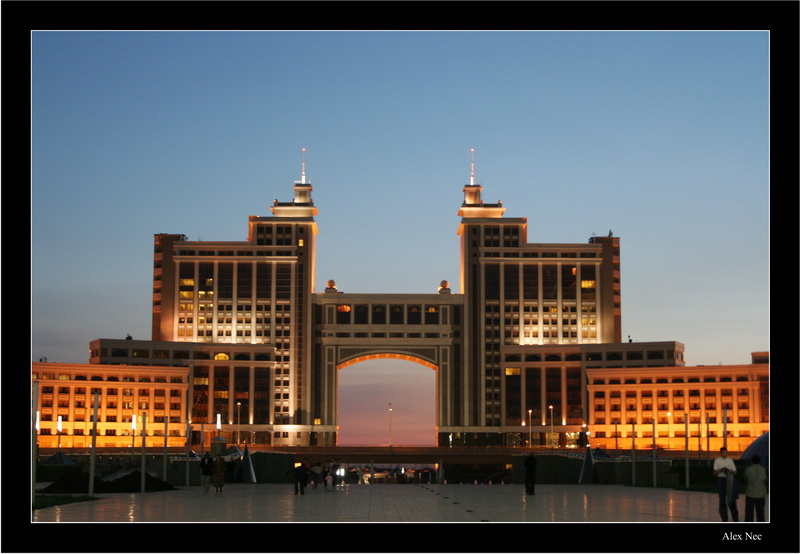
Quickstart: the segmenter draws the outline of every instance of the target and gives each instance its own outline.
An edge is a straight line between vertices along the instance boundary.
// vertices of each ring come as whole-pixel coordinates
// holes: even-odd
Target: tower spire
[[[474,157],[474,148],[470,148],[471,156],[471,166],[470,181],[470,185],[474,185],[475,183]]]
[[[496,204],[488,204],[484,203],[481,197],[482,193],[482,186],[475,182],[474,148],[470,148],[471,156],[470,183],[464,186],[464,200],[461,208],[458,214],[465,218],[475,218],[502,217],[505,210],[500,201]]]
[[[290,202],[280,202],[276,199],[271,209],[274,215],[280,217],[311,217],[317,214],[311,195],[313,189],[310,182],[306,179],[305,156],[306,148],[302,148],[301,177],[301,181],[294,181],[294,199]]]

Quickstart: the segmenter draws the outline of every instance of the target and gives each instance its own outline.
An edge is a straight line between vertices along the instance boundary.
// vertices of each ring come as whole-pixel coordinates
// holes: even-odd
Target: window
[[[422,323],[422,316],[421,307],[418,305],[412,305],[408,307],[408,315],[407,313],[408,324],[412,324],[417,325]]]
[[[372,324],[386,324],[386,311],[385,306],[381,305],[372,305]]]
[[[425,314],[425,324],[439,324],[439,310],[437,306],[427,306]]]
[[[355,305],[354,319],[356,324],[368,324],[369,311],[369,307],[365,305]]]
[[[399,305],[395,305],[390,307],[390,324],[400,324],[404,323],[404,307]]]
[[[561,273],[562,297],[565,299],[575,299],[576,297],[577,267],[563,264]]]
[[[485,270],[485,298],[488,300],[498,300],[500,292],[500,266],[497,264],[487,264]]]
[[[542,290],[544,299],[557,299],[558,283],[558,276],[557,265],[542,265]]]
[[[336,324],[350,324],[350,319],[351,305],[338,305],[336,308],[337,313],[336,316]]]

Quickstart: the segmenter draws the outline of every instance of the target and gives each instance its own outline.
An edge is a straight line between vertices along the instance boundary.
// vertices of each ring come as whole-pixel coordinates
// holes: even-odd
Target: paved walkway
[[[38,510],[33,513],[33,523],[62,522],[263,522],[280,523],[317,522],[588,522],[594,523],[615,522],[719,522],[716,494],[655,488],[608,485],[537,485],[536,495],[527,496],[522,485],[403,485],[385,484],[340,486],[333,491],[309,487],[304,495],[295,496],[292,484],[226,484],[222,494],[204,493],[198,485],[163,492],[96,494],[99,500],[76,503]],[[740,513],[743,518],[744,500],[740,499]]]

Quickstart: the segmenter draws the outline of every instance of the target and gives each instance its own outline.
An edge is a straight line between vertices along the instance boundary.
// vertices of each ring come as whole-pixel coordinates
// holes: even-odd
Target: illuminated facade
[[[620,343],[568,344],[533,346],[506,346],[502,348],[503,370],[501,378],[503,426],[506,431],[506,444],[511,446],[540,445],[575,447],[583,445],[587,426],[592,421],[587,396],[588,373],[599,368],[629,368],[634,373],[650,368],[661,367],[675,368],[683,365],[684,345],[677,342],[655,342],[637,343]]]
[[[38,414],[37,429],[37,440],[39,448],[91,448],[95,402],[97,398],[98,427],[96,448],[131,448],[134,434],[140,438],[144,424],[147,436],[157,438],[152,444],[162,445],[166,433],[169,447],[183,447],[185,443],[185,424],[188,407],[189,373],[187,368],[158,366],[76,364],[33,362],[32,367],[32,380],[35,391],[34,413]]]
[[[765,352],[752,353],[752,363],[746,365],[672,367],[594,367],[586,369],[588,385],[589,407],[588,422],[592,445],[610,449],[630,449],[633,444],[638,448],[655,445],[664,448],[712,452],[725,445],[730,451],[742,451],[755,439],[769,430],[769,354]]]
[[[414,295],[341,293],[331,280],[323,293],[314,292],[314,267],[317,212],[303,162],[302,179],[294,183],[294,200],[285,203],[274,201],[271,217],[250,216],[247,242],[190,241],[182,234],[155,235],[153,314],[153,339],[158,341],[266,345],[274,347],[270,417],[250,419],[249,424],[272,430],[271,444],[336,444],[338,370],[364,359],[387,357],[413,360],[436,371],[438,444],[505,444],[517,433],[506,426],[518,416],[508,416],[502,400],[507,394],[503,363],[506,348],[620,342],[619,237],[593,237],[585,244],[528,244],[526,218],[504,218],[504,206],[482,202],[482,186],[474,182],[474,166],[470,183],[464,186],[458,231],[461,238],[461,294],[452,294],[446,281],[434,293]],[[214,413],[194,413],[193,423],[201,416],[211,423]],[[587,408],[580,402],[576,409],[584,422]],[[558,386],[567,390],[567,380],[560,380]]]
[[[304,169],[303,178],[294,184],[294,200],[286,203],[275,201],[270,217],[250,216],[247,242],[188,241],[184,235],[158,234],[154,241],[154,267],[152,337],[158,341],[249,345],[267,347],[275,352],[271,364],[253,369],[252,379],[269,382],[268,398],[254,399],[245,382],[212,380],[211,395],[223,395],[244,401],[255,408],[248,414],[248,430],[265,444],[305,444],[310,440],[313,423],[311,416],[312,390],[312,300],[315,256],[316,209],[311,198],[311,184],[306,182]],[[217,411],[202,409],[194,411],[191,421],[214,423]],[[193,374],[191,396],[197,398],[197,387],[204,387],[204,377]]]
[[[234,429],[246,442],[270,443],[273,432],[271,406],[275,405],[282,409],[285,404],[281,398],[270,398],[274,390],[280,390],[280,382],[272,382],[275,364],[275,347],[267,345],[124,340],[120,339],[98,339],[90,343],[90,364],[122,364],[130,366],[155,365],[169,365],[183,368],[188,374],[190,400],[181,420],[192,422],[192,444],[199,444],[201,435],[207,450],[211,438],[209,434],[216,425],[218,415],[224,434],[232,441]]]
[[[609,387],[621,377],[601,376],[598,371],[623,372],[645,378],[657,369],[663,376],[684,369],[683,345],[675,342],[633,343],[621,341],[620,239],[612,235],[591,238],[585,243],[529,243],[527,218],[506,218],[503,203],[484,203],[482,186],[474,181],[474,167],[460,207],[460,293],[453,294],[446,280],[433,284],[428,294],[369,294],[341,292],[332,280],[322,292],[315,292],[316,209],[303,161],[302,178],[294,183],[294,198],[289,202],[274,201],[270,216],[249,216],[247,240],[231,242],[191,241],[183,234],[155,234],[151,341],[99,339],[90,345],[92,365],[124,364],[180,367],[186,374],[185,418],[196,432],[198,425],[213,425],[219,416],[229,433],[234,424],[251,443],[275,445],[337,444],[338,376],[341,369],[364,360],[383,358],[408,359],[431,369],[436,375],[436,421],[432,424],[439,446],[542,445],[578,446],[588,427],[597,427],[594,437],[608,439],[612,422],[647,421],[648,411],[642,401],[635,413],[610,409],[610,402],[599,402],[600,394],[609,401],[619,391],[598,389],[605,378]],[[762,408],[756,418],[737,420],[736,437],[758,436],[768,418]],[[668,410],[679,410],[676,392]]]

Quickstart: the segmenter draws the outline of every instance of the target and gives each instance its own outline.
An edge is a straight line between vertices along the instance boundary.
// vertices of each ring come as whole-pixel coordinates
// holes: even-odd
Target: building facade
[[[596,368],[631,368],[634,372],[653,367],[678,367],[683,365],[684,345],[677,342],[658,342],[630,343],[614,343],[504,346],[501,350],[503,365],[501,385],[503,427],[509,430],[505,435],[507,445],[518,445],[574,447],[583,446],[592,417],[587,395],[588,373]]]
[[[743,451],[754,439],[769,431],[769,354],[765,352],[752,353],[751,364],[718,366],[613,367],[587,367],[588,419],[592,445],[615,450],[648,447],[713,452],[724,446],[733,451]]]
[[[276,348],[272,382],[281,383],[272,396],[285,401],[272,407],[272,419],[251,424],[272,425],[272,442],[336,444],[338,370],[357,361],[378,357],[408,358],[435,370],[437,386],[436,430],[439,444],[503,444],[509,440],[502,430],[515,418],[507,416],[503,401],[512,380],[504,378],[504,349],[557,345],[597,344],[621,341],[620,245],[618,236],[593,237],[584,244],[529,244],[526,218],[505,218],[503,205],[483,202],[481,185],[469,180],[460,209],[461,294],[451,294],[448,282],[442,282],[435,293],[414,295],[342,293],[331,281],[323,292],[315,292],[315,208],[303,164],[302,180],[295,182],[292,202],[274,202],[271,216],[250,216],[247,242],[190,241],[180,233],[155,235],[153,302],[153,341],[266,345]],[[566,375],[557,386],[568,389]],[[585,406],[576,407],[585,421]]]
[[[97,416],[97,440],[95,446],[99,448],[128,448],[140,442],[143,429],[147,436],[157,438],[152,444],[163,445],[165,436],[169,447],[184,447],[186,442],[186,415],[189,408],[189,371],[183,367],[81,364],[34,362],[32,366],[33,402],[37,443],[40,448],[91,448],[96,412]]]
[[[414,361],[436,372],[436,422],[432,422],[439,446],[513,446],[536,445],[581,446],[587,435],[597,439],[620,438],[619,425],[663,420],[661,407],[643,401],[664,391],[644,387],[674,374],[685,380],[683,344],[675,342],[634,343],[621,341],[620,238],[615,236],[591,237],[584,243],[529,243],[527,218],[505,216],[504,204],[483,202],[483,186],[474,182],[474,165],[460,205],[460,293],[453,294],[446,280],[420,294],[365,294],[339,291],[333,280],[320,292],[315,291],[316,209],[303,163],[301,180],[294,182],[291,202],[274,201],[270,216],[249,216],[247,241],[192,241],[182,234],[154,235],[152,341],[99,339],[91,343],[91,366],[102,373],[148,365],[182,373],[186,401],[182,418],[193,429],[221,421],[228,433],[235,427],[250,443],[274,445],[337,445],[339,370],[369,358],[395,358]],[[756,437],[768,423],[764,365],[746,387],[750,399],[742,409],[740,400],[726,402],[728,386],[715,389],[720,405],[737,405],[733,436]],[[667,410],[674,414],[685,408],[692,423],[706,415],[679,401],[677,381],[671,380]],[[610,400],[634,390],[638,396],[635,412]],[[107,414],[111,417],[129,417],[131,413]],[[743,377],[738,369],[727,374]],[[691,398],[695,387],[683,392]]]
[[[207,450],[212,437],[205,431],[213,432],[219,420],[228,439],[241,439],[250,443],[271,444],[275,414],[288,413],[288,399],[283,391],[284,383],[280,377],[275,377],[275,348],[270,345],[129,340],[125,339],[98,339],[90,343],[90,363],[107,365],[122,364],[127,366],[162,365],[182,368],[188,374],[187,405],[182,419],[192,425],[192,444],[197,444],[202,440]]]
[[[189,241],[184,235],[160,234],[154,238],[154,262],[152,327],[153,341],[259,345],[274,349],[274,364],[258,369],[257,379],[272,382],[269,403],[261,406],[270,413],[252,417],[253,433],[269,433],[263,439],[269,444],[289,444],[306,443],[311,439],[312,371],[312,301],[315,253],[316,224],[314,220],[317,211],[311,198],[311,184],[306,181],[303,169],[303,178],[294,184],[294,199],[290,202],[275,202],[270,217],[250,216],[248,223],[248,240],[240,242]],[[192,389],[202,382],[203,377],[193,376]],[[215,415],[201,411],[196,416],[211,419]]]

